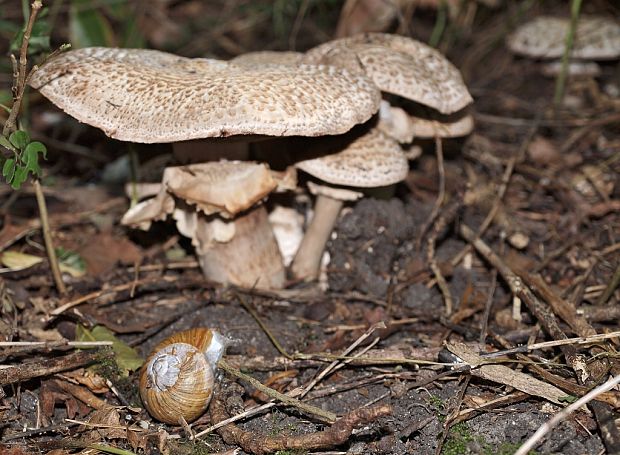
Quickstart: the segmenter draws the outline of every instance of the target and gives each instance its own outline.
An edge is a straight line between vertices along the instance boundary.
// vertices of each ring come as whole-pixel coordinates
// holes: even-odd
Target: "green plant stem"
[[[41,221],[41,226],[47,253],[54,281],[59,294],[64,295],[68,292],[62,278],[58,261],[53,244],[45,200],[43,192],[38,178],[35,178],[33,182]]]
[[[562,57],[561,65],[561,69],[556,80],[554,98],[554,105],[557,106],[562,102],[564,95],[570,57],[572,51],[577,23],[579,17],[582,0],[571,0],[571,20],[569,29],[566,37],[564,53]]]
[[[304,412],[317,417],[329,423],[334,423],[337,418],[336,414],[308,404],[300,401],[287,395],[281,393],[264,385],[256,379],[243,373],[223,360],[218,361],[218,367],[235,377],[249,383],[258,390],[275,399],[283,403],[294,407]]]

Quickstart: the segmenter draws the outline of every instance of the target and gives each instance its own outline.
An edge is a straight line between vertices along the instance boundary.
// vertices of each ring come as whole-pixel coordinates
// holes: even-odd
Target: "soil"
[[[510,24],[544,13],[568,14],[563,1],[521,9],[508,4],[492,10],[478,4],[473,24],[451,23],[456,28],[440,44],[463,73],[474,99],[475,131],[466,138],[442,140],[444,165],[438,165],[435,141],[415,141],[423,149],[405,181],[345,206],[327,245],[326,284],[290,282],[286,290],[262,291],[206,282],[194,258],[191,243],[178,234],[172,221],[159,222],[143,233],[118,224],[128,205],[122,185],[129,169],[118,163],[120,178],[100,157],[121,157],[131,151],[140,163],[140,174],[148,176],[171,151],[165,146],[126,146],[103,136],[99,131],[66,119],[49,123],[60,112],[34,95],[31,100],[32,131],[49,142],[50,153],[43,180],[55,244],[83,259],[84,274],[63,274],[70,294],[59,296],[46,261],[22,269],[6,264],[0,276],[0,333],[6,341],[92,340],[81,329],[103,326],[142,357],[167,336],[192,327],[214,327],[229,339],[225,360],[283,394],[307,385],[332,361],[326,354],[340,355],[374,325],[383,322],[351,355],[367,347],[374,362],[351,361],[319,381],[304,401],[341,417],[362,408],[390,404],[390,413],[357,426],[344,442],[311,453],[374,454],[511,454],[566,404],[517,391],[509,378],[491,380],[445,364],[456,361],[447,344],[463,341],[479,354],[583,334],[550,303],[559,300],[596,334],[618,331],[620,291],[613,280],[620,263],[620,103],[618,62],[603,62],[599,79],[569,79],[564,104],[551,109],[555,81],[541,75],[539,62],[511,56],[502,45]],[[2,381],[0,453],[77,453],[96,443],[140,453],[230,453],[239,446],[216,432],[192,442],[188,436],[211,426],[209,413],[187,428],[157,423],[143,408],[138,391],[138,366],[126,368],[103,357],[90,368],[109,380],[98,388],[75,364],[17,381]],[[581,385],[566,350],[550,346],[503,356],[500,365],[564,390],[566,400],[620,372],[616,354],[618,337],[589,346],[571,345],[585,360],[592,379]],[[613,423],[603,431],[600,410],[584,406],[544,436],[535,453],[589,455],[620,452],[615,440],[619,391],[614,389],[603,404]],[[1,249],[46,257],[31,185],[18,192],[0,187]],[[279,405],[235,424],[256,438],[309,435],[330,427],[315,416],[287,406]],[[515,296],[498,265],[475,251],[461,228],[479,229],[490,211],[497,211],[493,221],[480,237],[543,303],[547,317],[558,321],[551,331],[524,295]],[[216,393],[233,390],[228,409],[233,415],[269,400],[249,383],[218,372]],[[23,367],[63,357],[73,351],[66,346],[5,348],[2,365]],[[313,9],[302,32],[298,48],[305,49],[329,36],[339,9],[333,7],[325,24]],[[282,47],[282,40],[257,26],[236,42],[246,51]],[[221,35],[219,43],[200,49],[180,40],[184,53],[229,57],[235,49]],[[437,12],[425,10],[413,16],[418,27],[412,36],[428,41]],[[208,12],[193,2],[179,2],[173,9],[177,23]],[[65,382],[116,407],[118,415],[106,416]],[[587,13],[620,13],[616,4],[602,1],[584,6]],[[312,201],[302,189],[290,201],[302,214]],[[445,178],[445,201],[436,211],[442,172]],[[52,312],[69,301],[76,304],[58,316]],[[307,453],[283,449],[280,454]],[[244,388],[235,393],[233,381]],[[151,43],[162,37],[152,32]]]

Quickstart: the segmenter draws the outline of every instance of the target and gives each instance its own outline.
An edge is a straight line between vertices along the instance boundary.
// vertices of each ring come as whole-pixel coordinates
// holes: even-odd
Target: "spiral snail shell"
[[[196,328],[174,334],[157,345],[147,359],[140,372],[139,390],[143,402],[149,413],[159,421],[172,424],[178,424],[181,416],[189,423],[198,418],[207,409],[214,388],[216,364],[223,354],[226,347],[226,338],[216,331],[208,328]]]

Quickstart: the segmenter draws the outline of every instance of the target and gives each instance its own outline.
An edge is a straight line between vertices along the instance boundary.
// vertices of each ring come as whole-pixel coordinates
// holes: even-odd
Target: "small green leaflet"
[[[128,376],[130,372],[139,369],[143,363],[143,359],[138,355],[137,351],[116,337],[110,330],[103,326],[96,326],[89,330],[81,325],[78,325],[76,331],[76,341],[112,341],[112,348],[115,354],[115,360],[123,376]]]

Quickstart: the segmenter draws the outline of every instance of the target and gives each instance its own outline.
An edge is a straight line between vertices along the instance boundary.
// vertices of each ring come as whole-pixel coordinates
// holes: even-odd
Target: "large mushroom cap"
[[[300,52],[288,51],[256,51],[238,55],[229,61],[239,66],[258,67],[263,67],[266,65],[287,65],[292,66],[301,65],[304,54]]]
[[[526,56],[537,58],[560,58],[564,53],[566,38],[570,25],[570,19],[546,16],[540,16],[521,26],[508,38],[507,45],[512,52]],[[573,58],[597,60],[602,59],[614,59],[620,57],[620,24],[613,20],[605,17],[585,16],[578,19],[571,57]]]
[[[368,33],[326,42],[308,51],[304,59],[305,63],[322,63],[343,67],[353,72],[368,75],[382,91],[398,95],[431,107],[445,114],[456,112],[473,101],[464,83],[459,70],[435,49],[425,44],[407,37],[397,35],[377,33]]]
[[[241,134],[258,134],[280,136],[298,135],[311,136],[340,134],[365,121],[377,111],[380,103],[380,93],[373,83],[362,75],[353,75],[333,67],[316,65],[248,67],[211,59],[191,59],[153,50],[105,48],[85,48],[64,53],[48,61],[34,73],[29,84],[66,112],[80,121],[102,129],[108,136],[122,140],[147,143],[166,142]]]
[[[295,166],[327,183],[364,188],[370,188],[390,185],[404,180],[409,169],[407,160],[398,142],[382,133],[376,129],[372,129],[349,144],[340,152],[298,162]]]

